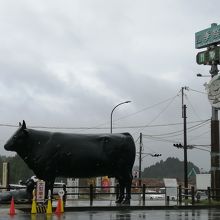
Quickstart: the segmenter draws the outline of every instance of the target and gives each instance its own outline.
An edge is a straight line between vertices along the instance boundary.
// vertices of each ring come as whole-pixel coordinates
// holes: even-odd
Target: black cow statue
[[[47,189],[52,189],[56,177],[62,177],[85,178],[103,176],[115,177],[118,181],[120,194],[115,203],[130,204],[131,195],[132,169],[134,163],[136,151],[134,142],[132,137],[129,133],[113,134],[78,134],[66,133],[50,132],[31,129],[26,128],[25,120],[23,123],[14,134],[7,142],[4,147],[7,150],[17,152],[19,155],[33,171],[38,178],[45,181]],[[126,188],[126,195],[124,198],[124,192]]]

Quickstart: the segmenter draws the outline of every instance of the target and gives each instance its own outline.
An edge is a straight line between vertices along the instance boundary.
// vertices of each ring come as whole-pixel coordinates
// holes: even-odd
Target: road
[[[102,211],[96,212],[92,211],[84,212],[67,212],[59,216],[54,214],[50,215],[42,214],[32,215],[30,214],[18,213],[14,216],[10,216],[6,213],[1,212],[0,219],[1,220],[9,219],[10,220],[68,220],[88,220],[86,219],[93,220],[145,220],[143,219],[150,220],[220,220],[220,209],[205,209],[193,210],[189,210],[152,210],[130,211]]]

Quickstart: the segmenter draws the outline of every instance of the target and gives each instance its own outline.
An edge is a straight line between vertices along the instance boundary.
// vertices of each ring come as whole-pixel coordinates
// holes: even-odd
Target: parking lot
[[[37,214],[33,215],[24,213],[19,213],[14,216],[9,216],[6,211],[0,215],[0,220],[10,219],[17,220],[64,220],[62,219],[69,220],[73,219],[78,220],[83,220],[87,219],[92,220],[141,220],[145,219],[150,220],[210,220],[216,220],[220,219],[220,209],[192,209],[186,210],[149,210],[127,211],[128,210],[122,211],[95,211],[73,212],[65,212],[64,214],[58,215],[54,214],[50,215],[42,214]]]

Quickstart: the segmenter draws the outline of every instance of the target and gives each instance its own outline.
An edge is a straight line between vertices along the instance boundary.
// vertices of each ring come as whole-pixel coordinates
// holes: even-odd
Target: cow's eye
[[[21,135],[17,135],[13,136],[14,141],[15,140],[18,140],[22,138]]]

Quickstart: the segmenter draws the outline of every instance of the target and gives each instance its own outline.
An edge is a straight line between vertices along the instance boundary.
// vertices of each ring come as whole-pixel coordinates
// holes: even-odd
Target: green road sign
[[[220,64],[220,47],[216,46],[214,48],[204,51],[198,53],[196,57],[197,64],[211,65],[214,64]]]
[[[217,23],[212,23],[214,24],[211,24],[211,27],[204,30],[200,31],[196,33],[195,34],[195,48],[198,49],[208,47],[208,46],[220,43],[220,25],[215,24]]]

